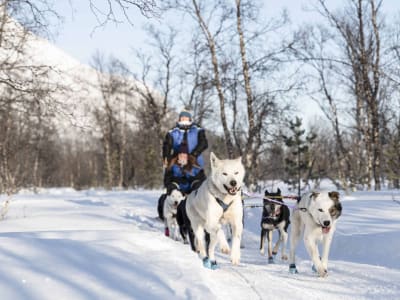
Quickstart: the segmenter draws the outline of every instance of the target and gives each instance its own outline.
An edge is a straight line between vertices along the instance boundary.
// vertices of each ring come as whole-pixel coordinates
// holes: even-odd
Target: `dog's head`
[[[265,196],[263,199],[263,218],[268,219],[272,221],[278,218],[281,212],[281,207],[282,205],[278,203],[283,203],[282,197],[281,195],[281,191],[278,187],[277,192],[269,192],[267,189],[265,192]]]
[[[212,151],[210,155],[211,169],[211,180],[221,193],[225,194],[236,195],[240,191],[245,173],[244,167],[241,161],[241,157],[234,159],[219,160]]]
[[[178,189],[174,189],[170,192],[172,193],[167,197],[167,200],[170,206],[177,207],[181,201],[185,199],[185,195],[179,190]]]
[[[310,200],[308,210],[311,215],[316,223],[322,227],[323,233],[328,233],[330,230],[333,223],[338,219],[341,214],[342,210],[341,204],[339,200],[339,192],[322,192],[318,193],[314,192],[310,194]]]

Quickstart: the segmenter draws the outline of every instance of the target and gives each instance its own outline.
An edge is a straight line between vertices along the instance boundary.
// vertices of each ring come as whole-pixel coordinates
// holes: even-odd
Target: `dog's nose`
[[[177,205],[178,205],[178,201],[175,201],[174,204]]]
[[[328,227],[330,225],[330,221],[324,221],[323,224],[324,226]]]
[[[238,184],[237,183],[235,180],[231,180],[230,183],[231,186],[234,187]]]

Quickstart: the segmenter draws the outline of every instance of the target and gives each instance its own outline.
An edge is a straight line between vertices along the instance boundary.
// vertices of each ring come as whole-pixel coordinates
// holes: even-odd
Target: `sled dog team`
[[[199,188],[193,191],[186,197],[178,188],[171,191],[165,200],[163,208],[164,222],[171,238],[178,240],[180,234],[185,244],[189,238],[191,249],[197,252],[202,260],[205,267],[212,269],[218,268],[215,256],[215,249],[218,244],[221,253],[230,254],[230,258],[233,265],[240,264],[240,248],[243,229],[243,217],[242,188],[245,171],[240,158],[222,160],[217,158],[215,154],[210,154],[211,173],[202,183]],[[281,245],[281,260],[289,260],[289,273],[298,273],[295,262],[295,250],[302,233],[305,246],[313,264],[313,269],[322,277],[327,276],[329,251],[337,220],[341,214],[342,209],[338,192],[311,192],[304,195],[297,202],[291,212],[282,199],[281,191],[278,189],[276,193],[265,192],[261,222],[260,251],[263,255],[265,251],[265,239],[267,239],[268,262],[272,263]],[[222,227],[223,224],[229,224],[232,232],[231,243],[230,247]],[[290,223],[291,225],[289,258],[285,253],[288,236],[288,228]],[[279,238],[272,248],[272,235],[274,230],[279,231]],[[318,245],[322,241],[322,255],[320,255]]]

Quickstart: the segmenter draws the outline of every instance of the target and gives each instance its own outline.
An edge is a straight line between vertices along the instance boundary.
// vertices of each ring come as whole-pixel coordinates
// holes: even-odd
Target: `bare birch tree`
[[[383,81],[381,39],[381,33],[383,24],[380,18],[381,1],[370,0],[366,1],[358,0],[349,0],[346,5],[341,11],[333,12],[328,7],[325,0],[318,0],[315,8],[327,21],[329,25],[326,27],[320,24],[319,29],[313,28],[308,28],[308,33],[303,33],[307,40],[304,44],[306,51],[295,50],[296,56],[314,68],[320,88],[320,94],[326,101],[322,106],[326,108],[325,113],[329,118],[335,131],[338,163],[339,177],[346,187],[346,180],[354,180],[354,167],[349,165],[355,158],[365,173],[365,178],[358,178],[370,188],[373,179],[375,189],[379,190],[381,186],[381,146],[380,131],[382,127],[380,123],[380,116],[385,100],[381,92]],[[340,128],[340,116],[346,113],[343,109],[350,109],[354,124],[353,138],[355,137],[357,153],[353,153],[344,147],[343,132]],[[350,107],[340,103],[338,97],[346,99],[352,99]],[[336,90],[339,85],[343,94],[335,97],[332,91],[334,86]],[[362,163],[365,158],[366,164]],[[341,105],[342,110],[338,111]]]

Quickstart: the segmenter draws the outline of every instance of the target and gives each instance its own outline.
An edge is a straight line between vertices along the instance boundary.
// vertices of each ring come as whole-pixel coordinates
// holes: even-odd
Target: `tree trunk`
[[[222,83],[220,77],[219,70],[219,66],[214,38],[209,29],[207,25],[203,19],[200,9],[196,0],[192,0],[199,25],[202,31],[206,38],[208,47],[210,52],[213,69],[214,77],[214,84],[217,90],[219,100],[220,108],[220,116],[223,128],[225,139],[227,154],[229,158],[233,158],[234,154],[234,150],[230,132],[228,127],[227,122],[225,111],[225,98],[223,92]]]
[[[256,132],[255,131],[255,124],[253,108],[253,98],[251,85],[250,80],[249,71],[249,67],[248,62],[246,56],[246,48],[244,38],[244,34],[242,29],[241,12],[241,0],[236,0],[237,31],[238,31],[240,51],[242,66],[242,72],[244,80],[246,96],[247,104],[248,130],[247,141],[244,153],[244,164],[248,174],[247,178],[249,182],[247,183],[254,183],[255,179],[254,176],[255,168],[256,166],[252,163],[255,161],[255,157],[254,141]]]

